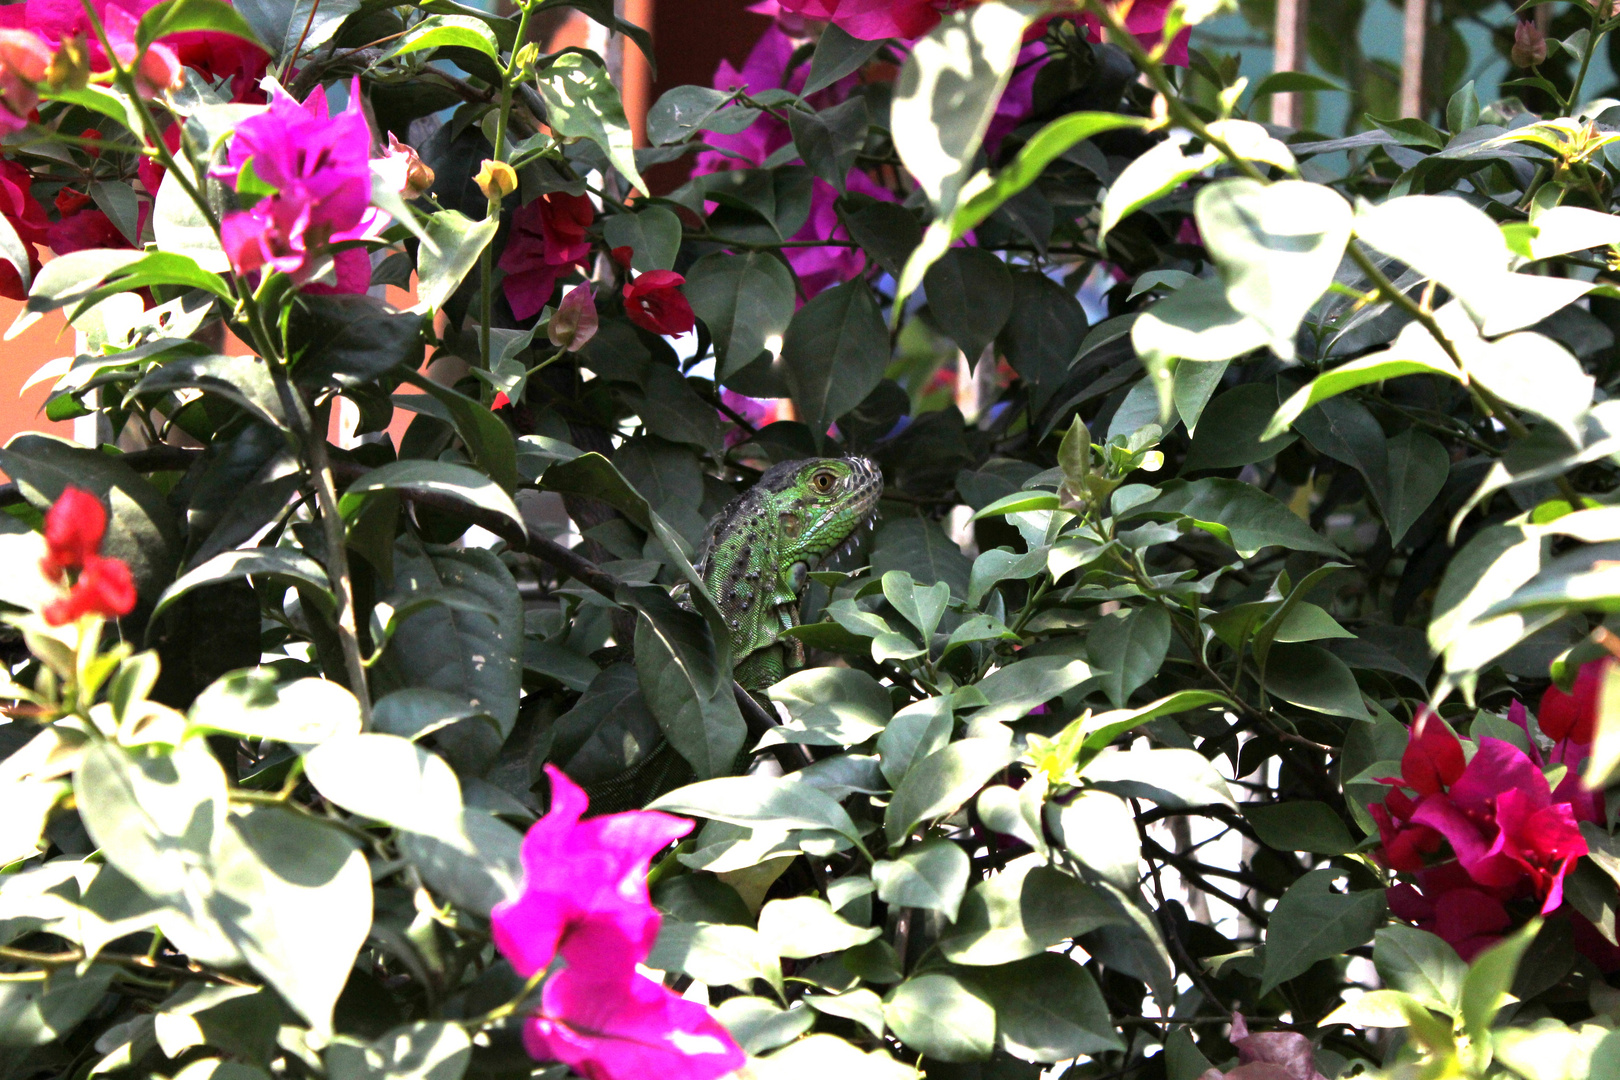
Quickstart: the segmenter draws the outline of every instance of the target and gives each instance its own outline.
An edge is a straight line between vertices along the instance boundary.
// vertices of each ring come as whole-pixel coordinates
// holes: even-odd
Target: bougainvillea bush
[[[1197,35],[1219,0],[777,0],[747,59],[655,102],[639,146],[609,73],[652,40],[601,0],[531,0],[504,17],[446,0],[26,0],[0,9],[0,292],[26,302],[17,327],[65,316],[64,355],[30,376],[89,441],[22,433],[1,449],[0,1077],[460,1080],[464,1077],[1235,1080],[1620,1076],[1620,848],[1612,783],[1620,774],[1620,415],[1611,409],[1620,322],[1620,101],[1587,99],[1583,77],[1618,21],[1608,2],[1557,4],[1561,42],[1525,22],[1500,28],[1517,70],[1494,102],[1465,85],[1426,118],[1358,117],[1345,139],[1267,125],[1273,93],[1366,91],[1292,74],[1250,85]],[[699,570],[707,523],[775,463],[841,454],[871,459],[885,480],[878,516],[855,550],[810,573],[794,628],[806,662],[753,695],[733,681],[733,642]],[[608,51],[539,46],[565,9],[595,20]]]

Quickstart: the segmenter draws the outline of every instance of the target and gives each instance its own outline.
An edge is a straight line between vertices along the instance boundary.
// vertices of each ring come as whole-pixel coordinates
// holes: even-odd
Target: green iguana
[[[783,678],[788,668],[804,664],[803,644],[780,633],[798,622],[798,610],[809,572],[848,544],[872,521],[882,490],[882,474],[866,457],[807,459],[783,462],[767,470],[755,485],[720,511],[708,526],[695,565],[730,628],[730,643],[736,680],[744,689],[757,694]],[[588,788],[593,813],[637,807],[691,779],[691,770],[667,741],[662,741],[626,772]],[[738,769],[747,763],[746,750]]]
[[[783,678],[788,668],[804,665],[803,645],[796,638],[780,638],[782,630],[795,626],[808,572],[854,540],[862,526],[870,525],[882,491],[882,472],[866,457],[802,459],[780,463],[767,470],[753,487],[725,507],[710,523],[695,565],[729,626],[736,681],[750,691],[763,690]]]

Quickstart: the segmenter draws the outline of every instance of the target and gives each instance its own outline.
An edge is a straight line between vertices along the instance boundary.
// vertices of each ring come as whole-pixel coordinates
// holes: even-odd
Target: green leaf
[[[502,421],[480,402],[425,377],[413,370],[401,371],[403,379],[422,390],[444,409],[473,460],[480,467],[508,493],[515,491],[519,481],[516,463],[516,449],[511,432]],[[395,397],[396,405],[402,397]]]
[[[1091,974],[1075,959],[1054,953],[1044,953],[1012,963],[975,972],[975,980],[995,1006],[999,1041],[1002,1048],[1020,1060],[1039,1063],[1055,1063],[1080,1056],[1124,1051],[1125,1045],[1113,1023],[1107,1005]]]
[[[142,15],[136,34],[136,44],[141,50],[151,43],[172,34],[189,31],[209,31],[234,36],[257,44],[257,39],[252,29],[235,9],[220,0],[165,0]]]
[[[985,249],[960,246],[951,250],[928,269],[924,282],[932,317],[960,348],[971,365],[977,364],[985,349],[1001,332],[1013,310],[1014,294],[1013,280],[1004,261]]]
[[[954,724],[954,717],[948,698],[930,697],[906,706],[890,720],[877,740],[882,772],[893,787],[898,785],[913,765],[948,744]]]
[[[129,566],[140,592],[148,598],[170,579],[181,544],[173,517],[160,492],[119,458],[46,434],[24,433],[14,436],[0,452],[0,466],[32,506],[44,511],[70,484],[97,496],[109,510],[108,527],[99,554],[122,560]]]
[[[1262,842],[1269,847],[1284,851],[1302,851],[1327,855],[1343,855],[1356,849],[1356,844],[1339,815],[1325,802],[1304,800],[1270,804],[1245,803],[1241,809]]]
[[[719,986],[732,985],[751,990],[755,980],[760,979],[775,987],[782,987],[782,975],[778,958],[757,932],[749,927],[724,924],[684,923],[671,920],[663,923],[647,964],[660,970],[681,972],[710,985]]]
[[[1091,872],[1087,880],[1099,880],[1127,894],[1135,892],[1140,858],[1140,843],[1131,806],[1122,798],[1099,788],[1086,788],[1057,811],[1057,838],[1082,866]]]
[[[1180,513],[1192,518],[1196,526],[1210,532],[1246,558],[1251,557],[1262,548],[1277,545],[1300,551],[1312,551],[1331,556],[1342,556],[1341,552],[1277,499],[1256,487],[1234,480],[1210,478],[1193,482],[1173,481],[1162,486],[1159,497],[1132,510],[1133,515],[1147,511]]]
[[[891,859],[874,863],[871,872],[878,898],[889,905],[922,908],[941,912],[947,920],[955,921],[970,878],[970,860],[959,845],[949,840],[936,837],[906,847]]]
[[[371,491],[398,490],[447,495],[473,506],[498,514],[513,523],[520,532],[525,530],[522,518],[513,500],[500,485],[483,474],[466,466],[439,461],[408,459],[387,464],[364,474],[345,489],[341,506],[346,516],[358,507],[358,496]]]
[[[830,24],[823,28],[811,58],[809,74],[801,94],[807,96],[827,87],[859,69],[882,47],[882,40],[867,40],[854,37],[835,24]]]
[[[1208,421],[1199,425],[1183,465],[1183,475],[1205,470],[1224,469],[1260,462],[1271,458],[1296,441],[1292,433],[1263,440],[1261,436],[1276,409],[1276,389],[1271,381],[1241,385],[1225,392],[1199,409],[1199,418]],[[1212,372],[1218,380],[1226,362],[1178,364],[1175,373],[1177,393],[1183,388],[1182,372]]]
[[[1098,683],[1114,707],[1123,707],[1134,692],[1154,677],[1163,663],[1170,643],[1172,629],[1170,616],[1164,608],[1155,603],[1106,616],[1087,636],[1087,655]]]
[[[372,926],[371,876],[366,858],[352,837],[329,824],[281,808],[260,806],[230,820],[233,831],[224,835],[215,881],[229,934],[246,959],[311,1026],[312,1033],[330,1037],[333,1009]]]
[[[460,783],[446,761],[405,738],[373,732],[336,736],[304,754],[305,773],[324,798],[363,818],[463,845],[468,842],[460,829],[462,801]]]
[[[1404,328],[1391,347],[1339,366],[1317,377],[1283,403],[1261,436],[1266,439],[1274,438],[1284,432],[1308,409],[1335,396],[1359,387],[1407,375],[1422,374],[1438,375],[1454,381],[1460,381],[1460,372],[1438,347],[1426,330],[1414,323]]]
[[[1290,703],[1312,711],[1355,719],[1369,719],[1355,677],[1344,662],[1321,647],[1307,644],[1275,645],[1270,651],[1265,666],[1265,685],[1267,692]]]
[[[765,825],[783,829],[829,829],[848,839],[864,852],[857,829],[846,811],[831,797],[810,785],[776,777],[750,775],[718,778],[685,786],[658,798],[646,808],[748,826]]]
[[[1013,274],[1014,292],[1012,312],[996,341],[1008,362],[1022,378],[1030,392],[1032,405],[1038,411],[1044,409],[1067,378],[1070,365],[1079,351],[1088,326],[1086,315],[1074,295],[1057,282],[1038,272],[1020,271]]]
[[[325,1055],[327,1080],[461,1080],[471,1059],[472,1044],[464,1028],[457,1023],[440,1021],[419,1021],[392,1030],[373,1042],[364,1043],[344,1037],[327,1048]]]
[[[9,219],[4,219],[0,224],[0,255],[12,268],[18,276],[22,289],[26,292],[31,285],[33,272],[29,254],[30,248],[25,246]],[[24,318],[27,309],[18,316]]]
[[[885,998],[884,1013],[888,1026],[906,1045],[930,1058],[945,1062],[963,1062],[987,1059],[995,1048],[996,1030],[996,1010],[983,994],[952,973],[933,973],[914,977],[900,984]]]
[[[1392,544],[1397,544],[1429,507],[1442,490],[1449,475],[1451,466],[1450,456],[1437,440],[1414,427],[1387,441],[1389,488],[1385,514]]]
[[[625,179],[644,195],[648,192],[635,163],[633,138],[618,91],[603,68],[589,55],[582,52],[564,52],[552,58],[550,65],[540,73],[538,87],[547,110],[547,122],[558,138],[583,137],[595,142]]]
[[[153,370],[128,391],[125,401],[132,402],[136,397],[156,396],[186,389],[195,389],[218,396],[247,411],[255,418],[273,427],[285,427],[287,423],[279,396],[264,361],[253,355],[232,356],[209,355],[183,357],[167,362]]]
[[[425,313],[437,313],[456,291],[465,277],[477,263],[481,254],[498,231],[498,217],[473,221],[454,209],[445,209],[429,215],[425,230],[432,244],[423,244],[418,256],[418,302],[414,310]]]
[[[1130,162],[1109,187],[1104,198],[1099,226],[1100,244],[1120,221],[1172,191],[1191,178],[1225,159],[1213,144],[1204,144],[1200,149],[1189,152],[1192,136],[1181,134],[1156,145]],[[1240,155],[1275,164],[1293,170],[1293,158],[1286,146],[1271,137],[1263,126],[1248,121],[1228,120],[1210,124],[1209,131],[1225,140]]]
[[[114,970],[111,966],[91,967],[83,976],[76,976],[72,967],[60,968],[43,981],[0,981],[0,1047],[42,1047],[67,1037],[103,1001]],[[26,1057],[19,1053],[17,1059]]]
[[[304,52],[312,51],[331,39],[348,16],[360,8],[360,0],[236,0],[234,6],[252,26],[259,41],[265,45],[276,59],[282,59],[301,43]]]
[[[906,517],[886,519],[872,539],[870,556],[873,573],[880,577],[892,571],[903,571],[910,574],[914,581],[930,585],[941,582],[949,584],[953,596],[963,597],[967,594],[972,566],[958,547],[946,534],[938,522],[922,518]]]
[[[1266,344],[1269,336],[1260,322],[1235,310],[1229,301],[1223,283],[1214,279],[1201,279],[1188,284],[1149,306],[1131,326],[1131,342],[1160,391],[1161,416],[1167,416],[1171,388],[1169,369],[1172,360],[1215,362],[1237,358]],[[1270,428],[1262,438],[1276,437]]]
[[[781,361],[798,417],[817,435],[825,431],[828,424],[863,402],[881,379],[890,354],[888,333],[868,285],[859,278],[819,293],[792,316],[782,344]]]
[[[175,167],[166,173],[153,199],[151,220],[154,237],[161,254],[188,258],[204,271],[222,273],[230,269],[230,260],[221,245],[214,227],[182,185],[181,176],[191,180],[193,189],[199,187],[188,156],[183,154],[176,159]],[[237,8],[247,15],[247,6]]]
[[[640,590],[644,600],[635,630],[636,665],[644,699],[666,737],[702,780],[731,773],[748,732],[740,713],[708,625],[700,615],[680,608],[656,586]]]
[[[856,745],[882,732],[892,716],[892,705],[887,691],[870,674],[850,668],[818,667],[797,672],[771,686],[768,691],[769,697],[786,708],[793,721],[787,728],[796,727],[810,737],[789,739],[819,745]]]
[[[482,53],[493,61],[499,62],[500,46],[492,30],[483,20],[469,16],[447,15],[432,15],[417,23],[384,54],[383,59],[420,51],[450,46],[468,48]]]
[[[899,844],[921,823],[951,813],[969,799],[1011,760],[1008,747],[996,740],[970,738],[953,743],[915,763],[895,790],[885,818],[885,832],[891,845]]]
[[[609,215],[603,223],[604,239],[611,248],[630,247],[633,251],[631,265],[638,272],[673,269],[682,239],[682,225],[675,213],[663,206],[650,205],[636,212]],[[686,292],[690,300],[692,273],[688,271]]]
[[[738,996],[722,1001],[715,1009],[717,1017],[747,1054],[757,1055],[793,1042],[815,1025],[816,1014],[812,1009],[804,1006],[785,1009],[764,997]]]
[[[963,901],[954,925],[940,938],[939,947],[944,956],[954,963],[978,967],[1003,964],[1040,954],[1054,945],[1102,927],[1122,923],[1123,917],[1102,893],[1067,874],[1044,865],[1038,856],[1027,856],[1010,862],[1004,870],[971,887]]]
[[[1462,989],[1468,968],[1452,946],[1434,934],[1399,923],[1395,923],[1379,930],[1375,936],[1373,959],[1379,976],[1386,985],[1411,996],[1427,1007],[1453,1017],[1460,1010]]]
[[[1015,492],[997,499],[976,512],[970,520],[976,521],[984,518],[1005,516],[1016,513],[1059,509],[1060,505],[1057,495],[1052,492],[1037,490]]]
[[[488,549],[425,549],[412,538],[400,537],[394,547],[395,606],[399,609],[413,608],[397,622],[374,678],[380,692],[402,686],[419,686],[454,694],[479,714],[487,715],[494,723],[475,720],[441,729],[434,737],[439,748],[459,770],[479,776],[495,763],[505,738],[512,732],[517,717],[522,675],[518,653],[523,634],[523,611],[515,580],[501,559]],[[455,596],[462,594],[468,603],[413,603],[414,598]]]
[[[386,303],[370,296],[300,294],[291,310],[288,333],[296,363],[294,375],[300,386],[318,388],[335,385],[346,389],[366,385],[402,365],[412,372],[422,364],[422,318],[412,313],[395,311]]]
[[[468,809],[459,814],[459,821],[440,824],[437,836],[411,831],[398,835],[399,852],[414,866],[430,889],[447,902],[485,919],[497,904],[515,899],[522,892],[523,870],[521,859],[522,834],[502,821],[482,811]],[[442,838],[454,833],[454,840]]]
[[[1346,895],[1333,892],[1332,884],[1343,872],[1329,868],[1313,870],[1296,881],[1281,898],[1271,916],[1266,944],[1261,994],[1265,994],[1278,985],[1303,973],[1319,961],[1337,956],[1370,940],[1386,914],[1382,890],[1367,890]]]
[[[1290,93],[1320,91],[1348,93],[1346,88],[1330,80],[1308,72],[1296,71],[1275,71],[1264,78],[1253,88],[1253,99],[1280,93]]]
[[[1537,916],[1517,931],[1476,956],[1462,982],[1460,1001],[1460,1019],[1471,1040],[1481,1044],[1489,1039],[1491,1025],[1499,1010],[1512,999],[1509,992],[1521,960],[1541,929],[1542,920]]]
[[[1576,445],[1582,444],[1582,422],[1594,394],[1594,380],[1567,349],[1541,334],[1526,332],[1511,334],[1491,342],[1460,350],[1465,369],[1470,377],[1504,402],[1554,423]]]
[[[797,1041],[769,1056],[749,1063],[749,1069],[757,1080],[800,1080],[805,1077],[838,1077],[844,1080],[915,1080],[916,1070],[910,1065],[902,1064],[880,1049],[864,1053],[844,1040],[828,1034],[815,1034]]]
[[[1524,617],[1512,614],[1491,617],[1485,614],[1533,578],[1542,568],[1544,540],[1533,528],[1514,525],[1491,525],[1484,527],[1451,558],[1434,600],[1428,634],[1430,648],[1445,656],[1447,672],[1468,672],[1485,664],[1518,641],[1524,629]]]
[[[858,95],[838,104],[813,113],[791,108],[788,112],[788,120],[793,142],[806,166],[819,178],[831,185],[841,194],[845,192],[845,180],[867,138],[869,119],[866,100]]]
[[[1168,808],[1193,809],[1208,806],[1221,806],[1237,809],[1226,781],[1200,752],[1190,749],[1169,748],[1165,749],[1142,749],[1101,754],[1086,764],[1083,775],[1090,784],[1123,797],[1148,799]]]
[[[1268,331],[1271,350],[1285,361],[1295,359],[1294,340],[1302,318],[1333,281],[1351,232],[1351,206],[1332,188],[1300,181],[1265,183],[1242,176],[1212,183],[1200,190],[1195,203],[1198,225],[1206,247],[1218,263],[1227,288],[1227,298],[1234,310],[1256,321]]]
[[[193,703],[188,713],[189,731],[223,733],[250,738],[271,739],[302,748],[312,747],[338,735],[359,733],[361,726],[360,709],[352,693],[336,683],[312,677],[282,682],[272,669],[261,667],[231,673],[212,683]]]
[[[994,3],[948,14],[935,29],[914,45],[903,66],[895,88],[890,127],[897,153],[941,217],[956,206],[957,196],[1008,81],[1034,10],[1021,5]]]
[[[720,253],[703,256],[687,271],[684,291],[696,314],[710,330],[719,362],[718,377],[722,382],[747,366],[773,345],[779,350],[794,314],[795,290],[792,275],[778,258],[762,251],[732,255]]]
[[[889,603],[920,632],[921,638],[925,641],[931,638],[938,626],[950,599],[950,586],[944,582],[937,581],[931,586],[919,587],[906,571],[887,571],[881,575],[882,592]]]
[[[820,1013],[851,1020],[863,1027],[876,1038],[881,1038],[885,1025],[881,999],[871,989],[857,988],[835,996],[808,994],[803,999],[808,1006]]]
[[[864,944],[877,938],[883,932],[877,927],[864,928],[856,926],[837,914],[826,901],[816,897],[802,896],[768,901],[759,912],[758,932],[764,944],[779,956],[802,959],[841,951]]]
[[[750,125],[759,115],[758,109],[737,107],[721,111],[735,96],[730,92],[697,85],[681,85],[672,88],[661,95],[648,112],[646,126],[648,140],[654,146],[662,146],[686,141],[705,127],[729,134],[735,134]]]
[[[250,577],[261,577],[284,587],[307,586],[310,595],[332,604],[329,579],[320,565],[307,555],[293,548],[251,548],[221,553],[177,579],[161,595],[152,612],[155,618],[183,596],[197,588]]]
[[[1024,717],[1034,708],[1066,693],[1093,678],[1095,673],[1085,661],[1062,655],[1047,655],[1017,661],[993,672],[975,686],[989,703],[974,715],[973,722],[980,727],[994,723],[1007,723]]]

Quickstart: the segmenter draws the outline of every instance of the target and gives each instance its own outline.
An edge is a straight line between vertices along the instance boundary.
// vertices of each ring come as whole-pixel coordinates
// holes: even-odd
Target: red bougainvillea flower
[[[278,88],[269,109],[238,124],[224,163],[211,171],[212,176],[238,186],[250,162],[257,181],[274,189],[247,210],[234,211],[221,222],[222,243],[236,273],[250,276],[267,267],[289,274],[297,284],[316,292],[362,293],[370,286],[370,260],[364,248],[349,248],[333,253],[328,245],[376,237],[391,218],[370,204],[372,135],[362,110],[358,77],[352,83],[347,107],[330,116],[324,88],[317,86],[302,105]],[[336,285],[312,284],[328,255],[333,263]]]
[[[1498,890],[1487,890],[1476,885],[1459,864],[1454,861],[1416,873],[1416,883],[1402,882],[1385,891],[1391,913],[1425,931],[1436,934],[1452,946],[1466,962],[1497,941],[1514,925]]]
[[[22,240],[30,261],[30,277],[38,272],[41,265],[35,246],[45,241],[48,222],[43,208],[31,194],[32,175],[23,166],[9,159],[0,159],[0,212]],[[20,300],[27,296],[21,276],[9,262],[0,260],[0,296]]]
[[[61,582],[68,571],[78,572],[66,595],[50,603],[42,614],[51,625],[64,625],[90,613],[113,618],[130,613],[138,598],[129,568],[120,560],[99,555],[107,523],[107,513],[99,498],[88,492],[69,485],[45,514],[44,535],[47,551],[40,564],[41,571],[50,581]]]
[[[96,495],[69,485],[45,514],[44,535],[48,549],[41,568],[51,580],[59,580],[64,571],[81,569],[99,553],[108,520],[105,508]]]
[[[1593,741],[1604,675],[1619,664],[1614,658],[1607,657],[1581,666],[1570,694],[1552,686],[1542,696],[1536,718],[1542,732],[1556,743],[1565,741],[1587,746]]]
[[[715,1080],[743,1067],[746,1057],[727,1032],[701,1004],[684,999],[644,975],[632,974],[626,983],[616,979],[598,980],[588,968],[570,966],[551,978],[543,990],[540,1010],[524,1027],[525,1046],[536,1059],[561,1061],[588,1080]]]
[[[1206,1071],[1199,1080],[1327,1080],[1315,1067],[1315,1046],[1308,1037],[1295,1032],[1278,1032],[1250,1033],[1244,1017],[1239,1013],[1233,1013],[1230,1041],[1239,1053],[1239,1066],[1226,1072],[1213,1068]]]
[[[1418,710],[1412,726],[1408,745],[1402,756],[1402,777],[1406,784],[1422,795],[1432,794],[1457,781],[1464,772],[1465,760],[1460,742],[1439,717],[1425,707]]]
[[[581,820],[588,804],[585,794],[556,767],[546,766],[553,798],[549,812],[529,830],[523,844],[524,885],[520,897],[495,907],[491,919],[494,942],[522,977],[544,971],[559,954],[568,965],[546,982],[539,1011],[524,1024],[525,1045],[536,1059],[563,1061],[590,1080],[713,1080],[742,1066],[743,1053],[702,1006],[686,1000],[635,971],[653,947],[661,918],[650,902],[645,880],[652,856],[690,831],[691,822],[658,812],[634,811]]]
[[[509,238],[498,264],[505,273],[503,290],[514,315],[519,319],[527,319],[539,313],[551,299],[557,281],[571,270],[584,265],[591,249],[586,230],[595,218],[595,207],[587,197],[571,195],[565,192],[549,192],[516,210],[513,216]]]
[[[695,316],[688,300],[680,290],[685,281],[682,275],[666,270],[655,270],[638,276],[624,287],[624,302],[627,315],[633,323],[651,332],[662,335],[677,336],[691,331],[695,324]]]

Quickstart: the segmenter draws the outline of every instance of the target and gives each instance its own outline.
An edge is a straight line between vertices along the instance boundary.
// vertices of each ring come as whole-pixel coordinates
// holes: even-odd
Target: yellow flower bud
[[[479,189],[487,198],[496,199],[503,198],[517,189],[518,180],[516,172],[508,163],[485,159],[479,172],[475,175],[474,180]]]

